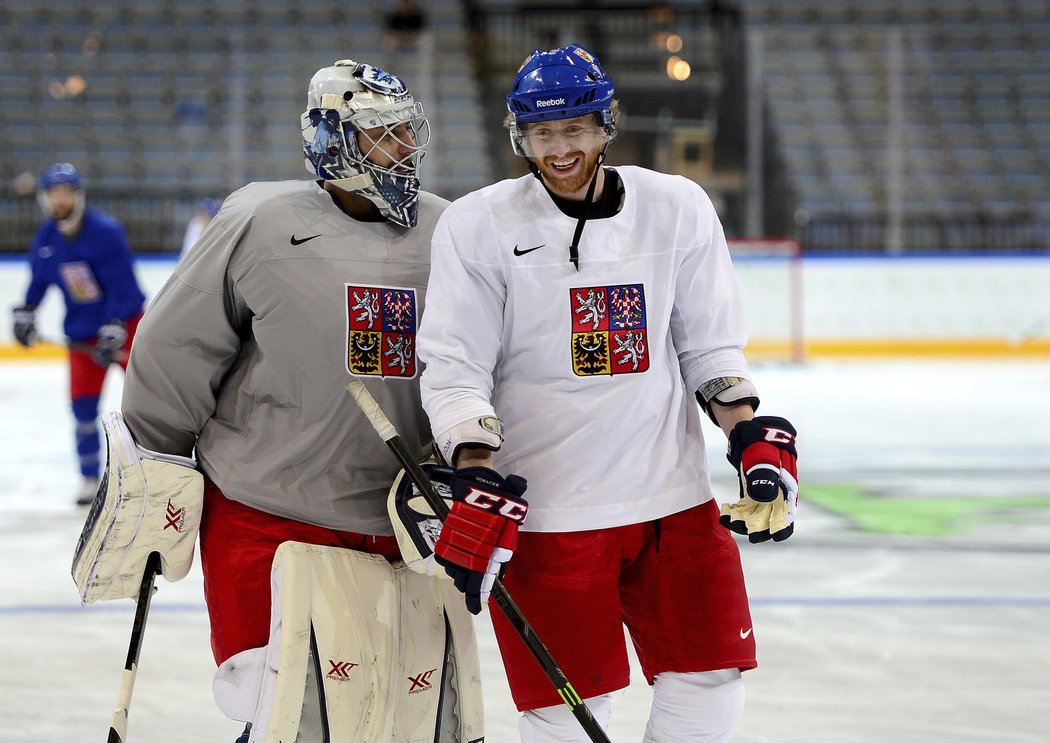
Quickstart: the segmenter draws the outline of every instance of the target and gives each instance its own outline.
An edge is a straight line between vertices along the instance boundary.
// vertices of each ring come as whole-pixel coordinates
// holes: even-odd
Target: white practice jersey
[[[616,167],[625,188],[624,206],[616,216],[587,221],[579,248],[579,271],[570,263],[568,249],[577,221],[561,213],[538,179],[530,176],[504,181],[461,198],[446,210],[435,228],[427,306],[418,337],[419,355],[426,365],[421,384],[422,401],[436,433],[480,416],[497,415],[504,423],[505,442],[494,463],[503,474],[517,473],[528,480],[529,513],[525,531],[579,531],[647,521],[689,508],[712,497],[695,391],[707,380],[729,376],[751,379],[742,351],[747,339],[741,300],[722,228],[708,196],[692,181],[635,167]]]

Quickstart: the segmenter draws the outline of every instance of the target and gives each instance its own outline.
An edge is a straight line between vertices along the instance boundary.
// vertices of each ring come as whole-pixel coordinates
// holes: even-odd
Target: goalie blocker
[[[76,547],[72,565],[72,574],[84,606],[99,600],[137,597],[149,554],[159,553],[161,573],[171,583],[184,578],[191,567],[203,504],[203,476],[196,470],[194,459],[150,451],[137,444],[119,412],[113,411],[102,420],[107,442],[107,467]]]

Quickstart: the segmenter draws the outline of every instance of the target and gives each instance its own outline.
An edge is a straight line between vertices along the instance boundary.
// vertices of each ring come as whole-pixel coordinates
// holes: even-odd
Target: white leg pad
[[[736,668],[706,672],[684,673],[661,673],[655,677],[651,714],[643,739],[643,743],[670,741],[685,743],[724,743],[730,741],[743,712],[745,693],[740,671]]]
[[[286,542],[276,552],[271,581],[272,602],[271,631],[258,701],[252,719],[251,743],[313,743],[320,741],[470,742],[483,740],[483,711],[479,665],[471,618],[450,583],[423,576],[379,557],[344,549]]]
[[[519,719],[519,735],[522,743],[589,743],[591,739],[567,705],[559,705],[525,711]],[[612,711],[612,693],[584,699],[585,703],[600,726],[607,731],[610,723]]]

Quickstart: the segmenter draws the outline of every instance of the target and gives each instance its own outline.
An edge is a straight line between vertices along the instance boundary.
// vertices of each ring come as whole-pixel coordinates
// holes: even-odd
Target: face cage
[[[416,102],[409,117],[394,124],[382,123],[383,133],[378,139],[374,140],[361,128],[362,138],[369,144],[367,151],[362,151],[355,133],[355,123],[345,122],[342,128],[346,151],[355,154],[359,165],[371,171],[394,176],[405,176],[417,174],[431,136],[429,122],[422,109],[422,104]],[[380,159],[393,160],[389,153],[379,145],[387,138],[400,148],[410,149],[409,154],[385,166],[367,159],[371,155],[376,154]],[[412,135],[412,143],[401,139],[394,131],[406,123]]]
[[[420,181],[418,177],[419,167],[432,133],[420,103],[415,103],[408,117],[393,124],[383,123],[384,133],[378,140],[373,140],[365,133],[364,138],[371,143],[366,153],[362,152],[357,140],[355,126],[349,121],[341,122],[335,109],[314,109],[303,114],[304,149],[307,158],[315,173],[326,180],[338,181],[366,174],[372,183],[343,186],[371,200],[387,219],[403,227],[413,227],[416,222]],[[411,148],[411,152],[396,161],[378,145],[388,137],[403,147]],[[403,141],[393,131],[406,121],[414,134],[415,144]],[[382,165],[366,160],[367,154],[377,153],[391,163]],[[314,129],[313,137],[308,136],[310,129]]]

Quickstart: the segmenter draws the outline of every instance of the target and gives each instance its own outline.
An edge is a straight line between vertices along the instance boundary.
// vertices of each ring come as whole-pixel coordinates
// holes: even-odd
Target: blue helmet
[[[610,141],[615,136],[616,130],[612,107],[615,88],[597,58],[577,43],[562,48],[545,51],[535,50],[522,64],[518,71],[511,91],[507,96],[507,106],[511,116],[511,139],[517,154],[524,155],[521,145],[521,124],[572,118],[588,114],[597,115]]]
[[[40,179],[40,189],[45,190],[61,184],[65,184],[77,190],[81,189],[81,181],[80,176],[76,168],[71,163],[57,163],[48,167],[43,173]]]
[[[206,214],[210,217],[214,217],[218,212],[222,206],[222,202],[220,199],[213,197],[207,197],[200,203],[199,208],[201,212]]]

